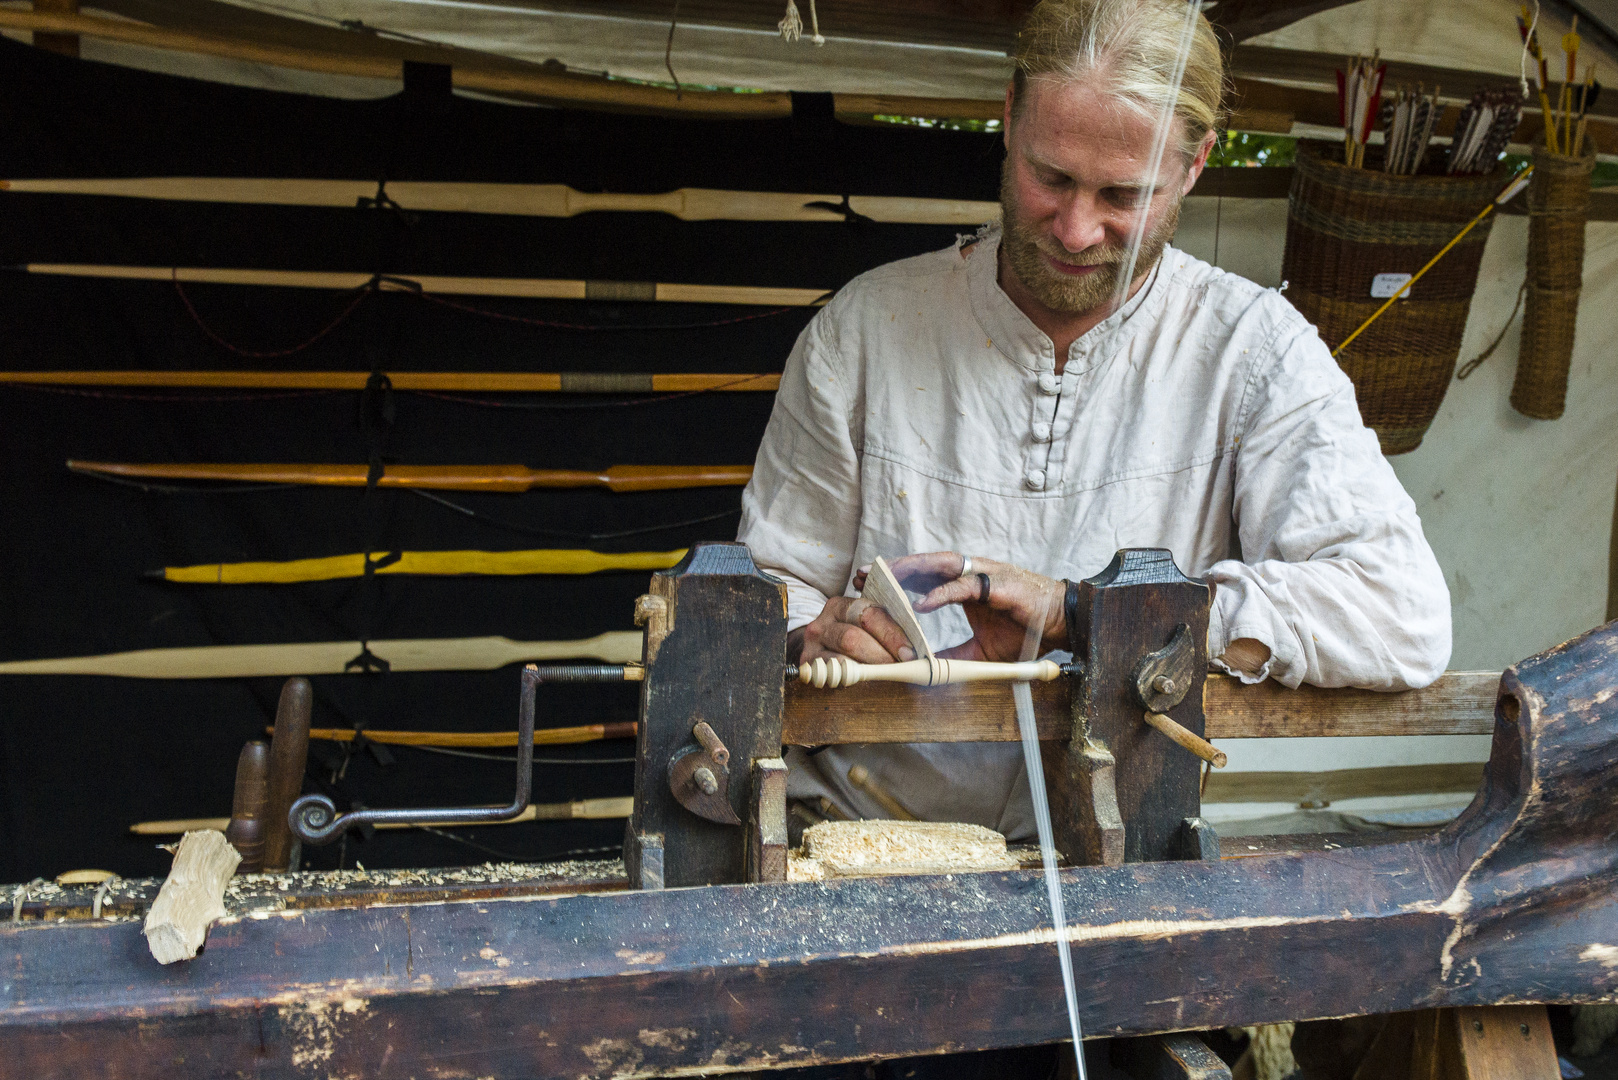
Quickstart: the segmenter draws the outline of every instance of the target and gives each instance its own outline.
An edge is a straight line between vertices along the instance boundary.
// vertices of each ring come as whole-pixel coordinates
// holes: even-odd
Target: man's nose
[[[1102,209],[1093,196],[1082,192],[1075,192],[1065,202],[1055,217],[1052,230],[1055,237],[1069,252],[1076,253],[1105,242],[1107,233],[1107,221]]]

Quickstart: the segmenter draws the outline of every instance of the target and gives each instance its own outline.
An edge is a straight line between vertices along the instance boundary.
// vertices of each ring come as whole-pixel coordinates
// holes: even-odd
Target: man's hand
[[[1029,625],[1039,627],[1040,652],[1067,648],[1064,607],[1065,586],[1058,581],[1013,565],[984,558],[972,557],[971,576],[960,577],[965,560],[960,553],[950,552],[906,555],[889,563],[896,578],[911,591],[926,591],[926,595],[913,606],[918,613],[932,612],[952,604],[960,604],[975,635],[967,643],[939,652],[941,658],[1008,661],[1020,661]],[[988,603],[981,603],[982,581],[978,574],[988,574],[990,585]],[[865,568],[855,576],[855,586],[863,588]]]
[[[835,597],[828,600],[820,615],[809,624],[791,632],[788,637],[788,657],[802,663],[821,657],[843,657],[867,664],[883,664],[916,659],[916,655],[901,630],[884,609],[867,600],[847,597]]]

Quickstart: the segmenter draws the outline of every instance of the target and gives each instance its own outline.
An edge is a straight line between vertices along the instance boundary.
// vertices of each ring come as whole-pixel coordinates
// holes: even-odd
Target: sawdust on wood
[[[802,847],[788,853],[788,879],[793,882],[834,878],[907,874],[934,874],[1018,869],[1019,862],[1008,854],[1004,836],[992,830],[972,824],[916,821],[867,820],[822,822],[804,830]]]

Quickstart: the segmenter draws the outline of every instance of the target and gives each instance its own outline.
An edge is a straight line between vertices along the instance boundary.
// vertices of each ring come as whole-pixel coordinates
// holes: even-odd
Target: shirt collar
[[[1054,344],[1011,299],[998,283],[998,251],[1002,235],[997,227],[966,253],[970,300],[975,318],[998,350],[1012,363],[1035,372],[1054,372]],[[1162,285],[1163,265],[1178,253],[1167,245],[1143,285],[1122,308],[1076,340],[1070,349],[1065,371],[1081,373],[1127,348],[1129,341],[1145,327],[1155,321],[1165,301],[1166,288]]]

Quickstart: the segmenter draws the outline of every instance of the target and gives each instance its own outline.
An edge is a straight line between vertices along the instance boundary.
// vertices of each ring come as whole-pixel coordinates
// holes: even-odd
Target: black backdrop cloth
[[[140,576],[163,565],[326,556],[360,551],[556,547],[661,551],[734,535],[737,488],[623,495],[594,490],[448,496],[498,522],[468,517],[405,491],[295,488],[240,494],[158,494],[70,474],[64,460],[283,462],[519,463],[554,468],[751,462],[772,404],[770,394],[712,393],[660,401],[564,396],[307,393],[1,387],[4,527],[0,534],[0,659],[31,659],[161,647],[498,634],[520,639],[571,638],[630,628],[633,601],[647,586],[645,573],[505,578],[378,578],[294,585],[180,587]],[[0,41],[0,176],[15,177],[225,176],[565,183],[586,191],[655,192],[681,187],[994,199],[1002,150],[995,135],[830,121],[822,98],[805,97],[794,119],[753,122],[680,120],[506,105],[411,89],[384,100],[348,101],[244,89],[99,65]],[[473,313],[404,294],[371,294],[331,333],[291,356],[254,358],[301,345],[349,305],[353,293],[234,287],[46,277],[0,269],[0,334],[6,368],[715,372],[777,371],[812,311],[719,306],[455,298]],[[835,288],[873,265],[949,245],[956,229],[855,223],[688,223],[657,214],[592,214],[566,219],[195,203],[0,193],[0,265],[51,262],[570,278]],[[272,721],[280,678],[188,681],[0,676],[0,882],[94,866],[132,876],[165,874],[169,856],[126,831],[135,820],[228,814],[237,752]],[[433,730],[510,730],[516,723],[518,671],[317,676],[314,726]],[[330,792],[341,807],[497,803],[511,792],[511,764],[400,748],[343,759],[337,743],[315,743],[306,790]],[[619,843],[620,821],[449,830],[384,832],[304,853],[309,867],[454,865],[505,857],[537,859]],[[534,776],[536,802],[630,793],[632,744],[619,741],[541,749]],[[634,686],[541,688],[540,727],[635,718]],[[703,524],[593,542],[578,537],[719,515]],[[495,315],[596,327],[564,330]]]

